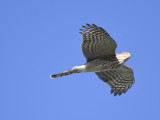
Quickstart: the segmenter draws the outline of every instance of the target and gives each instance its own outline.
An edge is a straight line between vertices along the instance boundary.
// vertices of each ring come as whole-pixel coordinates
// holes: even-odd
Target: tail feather
[[[76,66],[69,70],[56,74],[51,75],[50,77],[51,79],[63,76],[69,75],[74,73],[78,73],[85,72],[85,67],[87,66],[83,65],[80,65],[82,66]]]
[[[50,77],[51,79],[64,76],[69,75],[74,73],[78,73],[79,72],[73,69],[71,69],[60,73],[51,75]]]

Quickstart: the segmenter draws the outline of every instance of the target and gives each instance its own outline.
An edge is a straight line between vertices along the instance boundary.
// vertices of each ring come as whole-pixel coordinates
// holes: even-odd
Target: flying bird
[[[83,37],[83,41],[81,45],[82,51],[87,61],[85,64],[78,66],[73,67],[73,68],[63,72],[56,74],[51,75],[50,78],[55,78],[68,75],[75,73],[91,72],[95,72],[96,75],[103,81],[108,84],[111,88],[111,94],[114,93],[114,96],[119,95],[126,92],[132,85],[135,82],[133,72],[131,68],[123,64],[132,56],[129,52],[125,52],[118,54],[115,53],[116,47],[117,49],[117,45],[116,43],[111,37],[103,28],[98,26],[94,24],[86,24],[86,26],[81,26],[84,28],[79,30]]]

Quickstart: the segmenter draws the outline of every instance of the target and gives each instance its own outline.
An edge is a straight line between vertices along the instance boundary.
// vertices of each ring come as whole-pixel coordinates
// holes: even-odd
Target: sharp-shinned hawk
[[[104,29],[94,24],[90,25],[91,24],[86,24],[86,26],[82,26],[83,28],[80,33],[81,33],[83,37],[83,41],[81,45],[82,51],[87,60],[87,63],[80,66],[76,66],[69,70],[56,74],[54,74],[49,77],[54,78],[55,78],[75,73],[91,72],[95,72],[96,75],[102,80],[108,84],[111,88],[111,93],[114,93],[115,96],[124,93],[131,87],[135,80],[134,79],[133,72],[131,68],[123,64],[131,57],[130,53],[126,52],[118,54],[115,53],[116,47],[117,49],[117,45],[116,43]]]

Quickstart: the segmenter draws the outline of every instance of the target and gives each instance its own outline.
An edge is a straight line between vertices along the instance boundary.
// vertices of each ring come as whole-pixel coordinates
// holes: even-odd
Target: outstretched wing
[[[89,25],[91,24],[85,24],[88,26],[81,26],[85,29],[79,29],[83,32],[79,32],[83,35],[83,41],[81,45],[82,49],[82,51],[87,60],[88,61],[98,58],[102,58],[110,55],[114,55],[115,54],[115,50],[117,46],[117,44],[116,43],[104,29],[95,25],[96,24]]]
[[[118,95],[117,94],[121,95],[121,94],[126,92],[132,85],[135,82],[132,69],[130,67],[123,65],[121,68],[113,70],[110,70],[102,72],[96,72],[96,75],[102,80],[108,84],[111,88],[111,93],[114,93],[114,96]]]

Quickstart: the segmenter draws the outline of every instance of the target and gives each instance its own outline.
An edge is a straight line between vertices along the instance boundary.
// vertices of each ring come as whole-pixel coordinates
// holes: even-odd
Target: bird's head
[[[120,63],[123,63],[127,61],[131,56],[132,55],[128,52],[122,52],[124,53],[116,54],[116,56]]]

